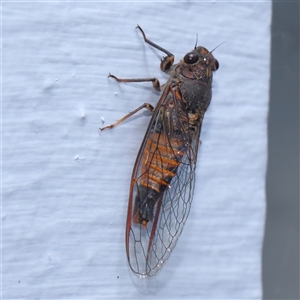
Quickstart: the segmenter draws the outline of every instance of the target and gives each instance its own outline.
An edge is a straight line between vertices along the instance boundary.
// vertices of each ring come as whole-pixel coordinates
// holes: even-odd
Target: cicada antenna
[[[228,41],[225,41],[223,42],[217,46],[212,50],[209,52],[211,53],[223,44],[227,42]]]
[[[198,40],[198,32],[196,35],[196,41],[194,49],[196,49]]]

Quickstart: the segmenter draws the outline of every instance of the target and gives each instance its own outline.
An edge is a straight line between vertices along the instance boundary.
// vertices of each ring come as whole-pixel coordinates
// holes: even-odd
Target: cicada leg
[[[148,109],[151,112],[153,112],[154,108],[151,104],[147,103],[145,103],[133,111],[129,113],[119,120],[112,124],[101,128],[99,128],[101,132],[102,131],[106,129],[110,129],[114,127],[127,119],[133,115],[137,112],[144,108]]]
[[[141,32],[143,36],[145,42],[152,46],[153,47],[167,54],[167,56],[162,58],[160,67],[163,72],[167,71],[170,69],[174,62],[174,56],[172,53],[158,45],[148,39],[147,38],[144,32],[140,26],[138,24],[137,27]]]
[[[151,112],[153,112],[154,108],[151,104],[147,103],[142,104],[142,105],[126,115],[122,118],[114,123],[110,125],[100,128],[99,127],[100,131],[102,131],[106,129],[110,129],[114,127],[127,119],[139,111],[144,108],[148,109]],[[116,81],[121,82],[149,82],[151,81],[155,90],[160,91],[160,84],[158,79],[156,78],[147,78],[127,79],[121,79],[111,74],[109,74],[108,77],[111,77],[115,79]]]
[[[153,47],[167,54],[167,56],[162,59],[160,67],[163,72],[167,71],[170,69],[174,62],[174,55],[170,52],[156,44],[148,39],[147,38],[144,32],[138,24],[137,27],[141,32],[143,36],[145,42],[152,46]],[[147,78],[125,79],[121,79],[109,73],[108,77],[113,77],[116,81],[121,82],[152,82],[153,88],[158,91],[161,91],[161,88],[160,83],[158,79],[154,77],[152,78]],[[144,108],[146,108],[151,112],[153,112],[154,108],[151,104],[147,103],[145,103],[133,111],[129,113],[122,118],[116,122],[110,125],[100,128],[99,127],[100,131],[102,131],[106,129],[110,129],[114,127],[127,119],[133,115],[137,112]],[[163,86],[166,84],[162,85]]]
[[[153,86],[153,88],[157,91],[161,91],[160,83],[158,79],[154,77],[155,78],[144,78],[126,79],[120,79],[117,77],[109,73],[108,77],[111,77],[115,79],[116,81],[121,82],[126,82],[124,83],[131,82],[152,82]]]

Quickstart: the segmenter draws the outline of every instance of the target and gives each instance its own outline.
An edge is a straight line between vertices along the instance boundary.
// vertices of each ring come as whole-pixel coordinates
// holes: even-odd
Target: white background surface
[[[261,297],[261,251],[265,211],[266,125],[268,109],[271,3],[200,3],[194,2],[166,3],[2,3],[2,10],[2,197],[2,298],[45,299],[252,299]],[[143,281],[132,277],[128,268],[125,254],[124,235],[130,177],[137,152],[149,121],[148,111],[142,112],[114,129],[99,134],[98,128],[111,123],[145,102],[156,103],[159,96],[147,83],[119,84],[106,76],[110,72],[121,77],[158,77],[162,83],[167,79],[159,69],[159,58],[163,55],[145,44],[139,32],[134,27],[140,24],[150,39],[175,54],[176,62],[193,48],[198,32],[198,44],[211,49],[225,41],[228,41],[213,52],[220,64],[220,69],[215,73],[212,103],[205,117],[202,132],[194,200],[189,218],[172,256],[155,279]]]

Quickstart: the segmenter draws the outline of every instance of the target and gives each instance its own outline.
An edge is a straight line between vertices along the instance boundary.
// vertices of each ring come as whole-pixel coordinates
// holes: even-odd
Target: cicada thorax
[[[182,101],[184,102],[189,113],[198,115],[203,117],[210,103],[212,95],[212,72],[218,69],[219,63],[206,48],[199,46],[184,56],[184,57],[178,64],[175,69],[175,76],[180,82],[179,87],[182,97]]]

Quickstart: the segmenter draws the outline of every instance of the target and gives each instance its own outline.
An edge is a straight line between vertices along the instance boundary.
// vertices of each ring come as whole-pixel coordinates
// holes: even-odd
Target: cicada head
[[[212,71],[216,71],[219,67],[219,64],[217,59],[215,59],[211,52],[206,49],[205,47],[199,46],[193,50],[185,55],[183,59],[184,63],[188,65],[194,65],[198,64],[209,67]]]
[[[180,74],[186,79],[196,80],[200,80],[207,84],[211,84],[212,80],[212,72],[217,70],[219,68],[219,64],[217,59],[215,59],[211,52],[202,46],[198,46],[191,51],[186,54],[177,66],[176,70],[178,74]]]

